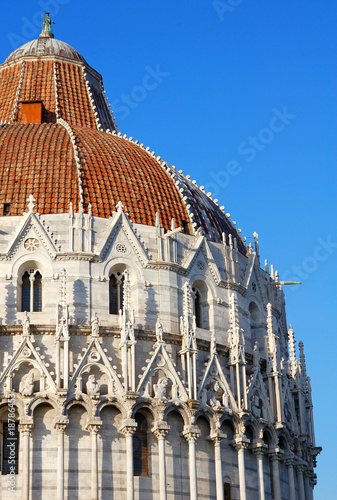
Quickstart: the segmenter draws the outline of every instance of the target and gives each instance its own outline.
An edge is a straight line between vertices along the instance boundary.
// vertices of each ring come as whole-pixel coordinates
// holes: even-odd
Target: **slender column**
[[[305,498],[305,494],[303,476],[303,466],[301,465],[296,465],[295,468],[297,472],[298,486],[298,500],[306,500]]]
[[[271,462],[272,461],[273,482],[274,490],[274,499],[277,500],[281,500],[280,478],[279,475],[279,461],[280,457],[278,448],[275,451],[271,452],[270,457]]]
[[[294,475],[294,462],[293,458],[287,458],[285,462],[287,466],[288,470],[288,474],[289,494],[289,500],[296,500],[295,482]]]
[[[190,486],[190,500],[197,500],[198,496],[197,489],[197,480],[196,459],[196,453],[195,444],[197,439],[200,435],[200,432],[197,426],[185,426],[183,434],[189,446],[189,464]]]
[[[166,468],[165,445],[165,438],[169,430],[169,425],[165,422],[161,422],[158,426],[152,430],[154,434],[158,441],[158,449],[159,471],[159,500],[167,500],[166,481]]]
[[[237,450],[238,456],[238,464],[239,482],[240,500],[247,500],[246,493],[245,469],[245,460],[244,453],[248,446],[249,440],[241,436],[237,436],[233,444],[234,448]]]
[[[304,473],[304,478],[305,496],[306,500],[310,500],[311,496],[311,489],[309,475],[310,473],[307,469]]]
[[[55,420],[54,426],[57,430],[58,434],[58,449],[57,482],[57,500],[64,500],[64,434],[69,422],[68,418],[62,417]]]
[[[246,373],[246,366],[244,363],[242,366],[242,375],[243,393],[243,401],[244,409],[248,409],[247,392]]]
[[[126,474],[127,472],[126,485],[127,493],[126,500],[134,500],[134,481],[133,458],[133,435],[137,428],[137,424],[135,420],[130,418],[125,419],[121,428],[120,427],[120,432],[125,435],[126,443]]]
[[[274,376],[275,388],[276,409],[277,422],[282,422],[282,410],[281,397],[279,381],[279,377],[276,373]]]
[[[98,491],[98,465],[97,442],[97,436],[100,428],[103,422],[97,417],[93,417],[89,419],[86,428],[90,432],[92,441],[91,460],[91,500],[98,500],[99,496]]]
[[[241,410],[241,399],[240,374],[240,367],[239,363],[236,363],[236,375],[237,393],[237,399],[239,410]]]
[[[64,341],[63,347],[64,349],[64,364],[63,375],[64,373],[63,387],[68,390],[69,374],[69,342],[66,338]]]
[[[265,453],[267,446],[262,443],[263,442],[258,441],[252,449],[253,453],[256,455],[257,461],[258,482],[259,494],[259,500],[265,500],[265,491],[264,480],[263,461],[263,457]]]
[[[224,492],[223,479],[222,471],[221,448],[221,441],[227,437],[227,435],[221,432],[217,429],[210,437],[214,444],[215,467],[216,483],[216,500],[224,500]]]
[[[22,446],[23,452],[22,459],[23,457],[22,480],[22,500],[29,500],[30,494],[30,439],[33,426],[32,420],[29,422],[21,422],[19,425],[19,430],[23,441]]]

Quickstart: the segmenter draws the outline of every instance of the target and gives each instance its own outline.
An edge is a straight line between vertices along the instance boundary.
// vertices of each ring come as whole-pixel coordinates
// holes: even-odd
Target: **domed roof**
[[[21,46],[10,54],[5,61],[7,63],[12,62],[21,58],[54,56],[58,56],[77,61],[85,62],[85,60],[81,54],[65,42],[49,37],[42,37],[31,41]]]
[[[132,222],[154,226],[158,211],[161,225],[167,232],[171,228],[172,220],[188,234],[195,234],[198,229],[210,239],[217,242],[233,239],[239,251],[245,255],[246,248],[234,226],[214,201],[186,177],[168,165],[142,145],[118,133],[104,94],[102,79],[98,73],[87,65],[82,56],[66,43],[54,39],[51,32],[43,33],[38,40],[27,43],[12,53],[0,68],[0,215],[21,215],[26,210],[28,197],[32,194],[36,201],[36,210],[41,214],[67,213],[72,202],[74,211],[78,211],[81,204],[86,212],[90,205],[93,216],[109,218],[121,200]]]

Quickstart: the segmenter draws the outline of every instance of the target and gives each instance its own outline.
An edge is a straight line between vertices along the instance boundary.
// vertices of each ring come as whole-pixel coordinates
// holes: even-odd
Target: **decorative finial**
[[[56,23],[53,21],[52,21],[49,15],[51,13],[47,12],[45,13],[45,17],[41,16],[44,20],[43,21],[43,26],[42,31],[40,35],[40,37],[45,37],[54,38],[54,36],[52,32],[51,25]]]
[[[35,206],[34,202],[36,201],[33,196],[34,195],[30,194],[28,199],[27,200],[28,204],[28,208],[29,212],[33,212],[33,210]]]
[[[116,206],[117,210],[118,214],[119,213],[123,212],[123,208],[124,208],[123,204],[121,200],[120,199]]]

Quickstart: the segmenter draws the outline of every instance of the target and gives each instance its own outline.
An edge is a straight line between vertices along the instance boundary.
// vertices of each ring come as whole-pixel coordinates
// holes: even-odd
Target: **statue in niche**
[[[153,386],[155,394],[154,398],[163,400],[166,399],[166,389],[168,385],[168,378],[166,377],[161,377],[158,381],[158,383]]]
[[[163,340],[163,327],[160,318],[158,318],[156,324],[156,336],[157,342],[162,342]]]
[[[261,418],[262,414],[260,400],[259,396],[256,393],[252,398],[252,412],[253,416],[257,418]]]
[[[94,337],[98,337],[99,335],[99,322],[97,314],[97,312],[95,312],[93,316],[91,321],[92,335]]]
[[[96,380],[95,375],[91,374],[93,375],[89,375],[87,383],[86,382],[86,387],[87,393],[90,397],[97,398],[100,396],[100,390],[99,385]]]
[[[32,372],[30,372],[22,377],[21,381],[19,385],[19,391],[22,396],[27,397],[32,396],[32,395],[34,391],[34,376]]]
[[[221,403],[218,399],[221,388],[219,383],[216,379],[213,383],[208,391],[208,395],[209,403],[212,408],[216,410],[220,408],[221,407]]]
[[[134,332],[133,323],[130,319],[126,324],[126,333],[125,338],[130,340],[128,341],[135,344],[135,337]]]
[[[256,371],[259,369],[260,361],[260,354],[259,349],[258,342],[255,342],[253,350],[253,370]]]
[[[24,317],[22,322],[23,328],[23,335],[25,336],[29,336],[30,334],[30,322],[27,311],[24,312]]]

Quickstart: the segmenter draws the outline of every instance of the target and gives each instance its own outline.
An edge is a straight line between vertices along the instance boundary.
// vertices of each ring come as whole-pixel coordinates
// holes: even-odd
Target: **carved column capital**
[[[263,455],[265,454],[268,447],[262,440],[254,440],[252,447],[252,451],[256,456]]]
[[[103,423],[101,419],[98,417],[92,417],[87,421],[86,426],[86,431],[87,429],[90,433],[91,434],[98,434]]]
[[[170,427],[165,421],[161,421],[154,427],[152,429],[153,434],[154,434],[157,439],[164,438],[165,438],[170,428]]]
[[[210,434],[209,438],[214,444],[215,445],[222,443],[220,442],[227,438],[227,434],[221,432],[220,429],[216,429],[215,431]]]
[[[119,429],[119,432],[125,435],[126,436],[132,436],[135,432],[137,428],[137,423],[134,419],[130,418],[125,418],[122,425]]]
[[[289,455],[289,454],[284,457],[284,463],[286,464],[287,468],[294,468],[295,458],[293,454]]]
[[[20,419],[20,421],[19,426],[18,426],[20,434],[23,436],[31,436],[31,433],[34,427],[33,417],[27,416],[25,416]]]
[[[188,443],[195,443],[198,438],[200,435],[200,431],[198,427],[194,425],[188,425],[190,426],[185,426],[182,434]]]
[[[245,450],[248,448],[250,440],[244,436],[240,434],[235,436],[234,439],[231,443],[234,448],[236,451]]]
[[[283,456],[282,457],[283,452],[280,448],[276,447],[275,448],[271,450],[268,452],[269,458],[271,461],[275,461],[275,460],[279,461],[282,460]]]
[[[64,433],[69,423],[69,419],[68,418],[64,416],[59,416],[61,417],[57,417],[54,422],[54,428],[60,433]]]

